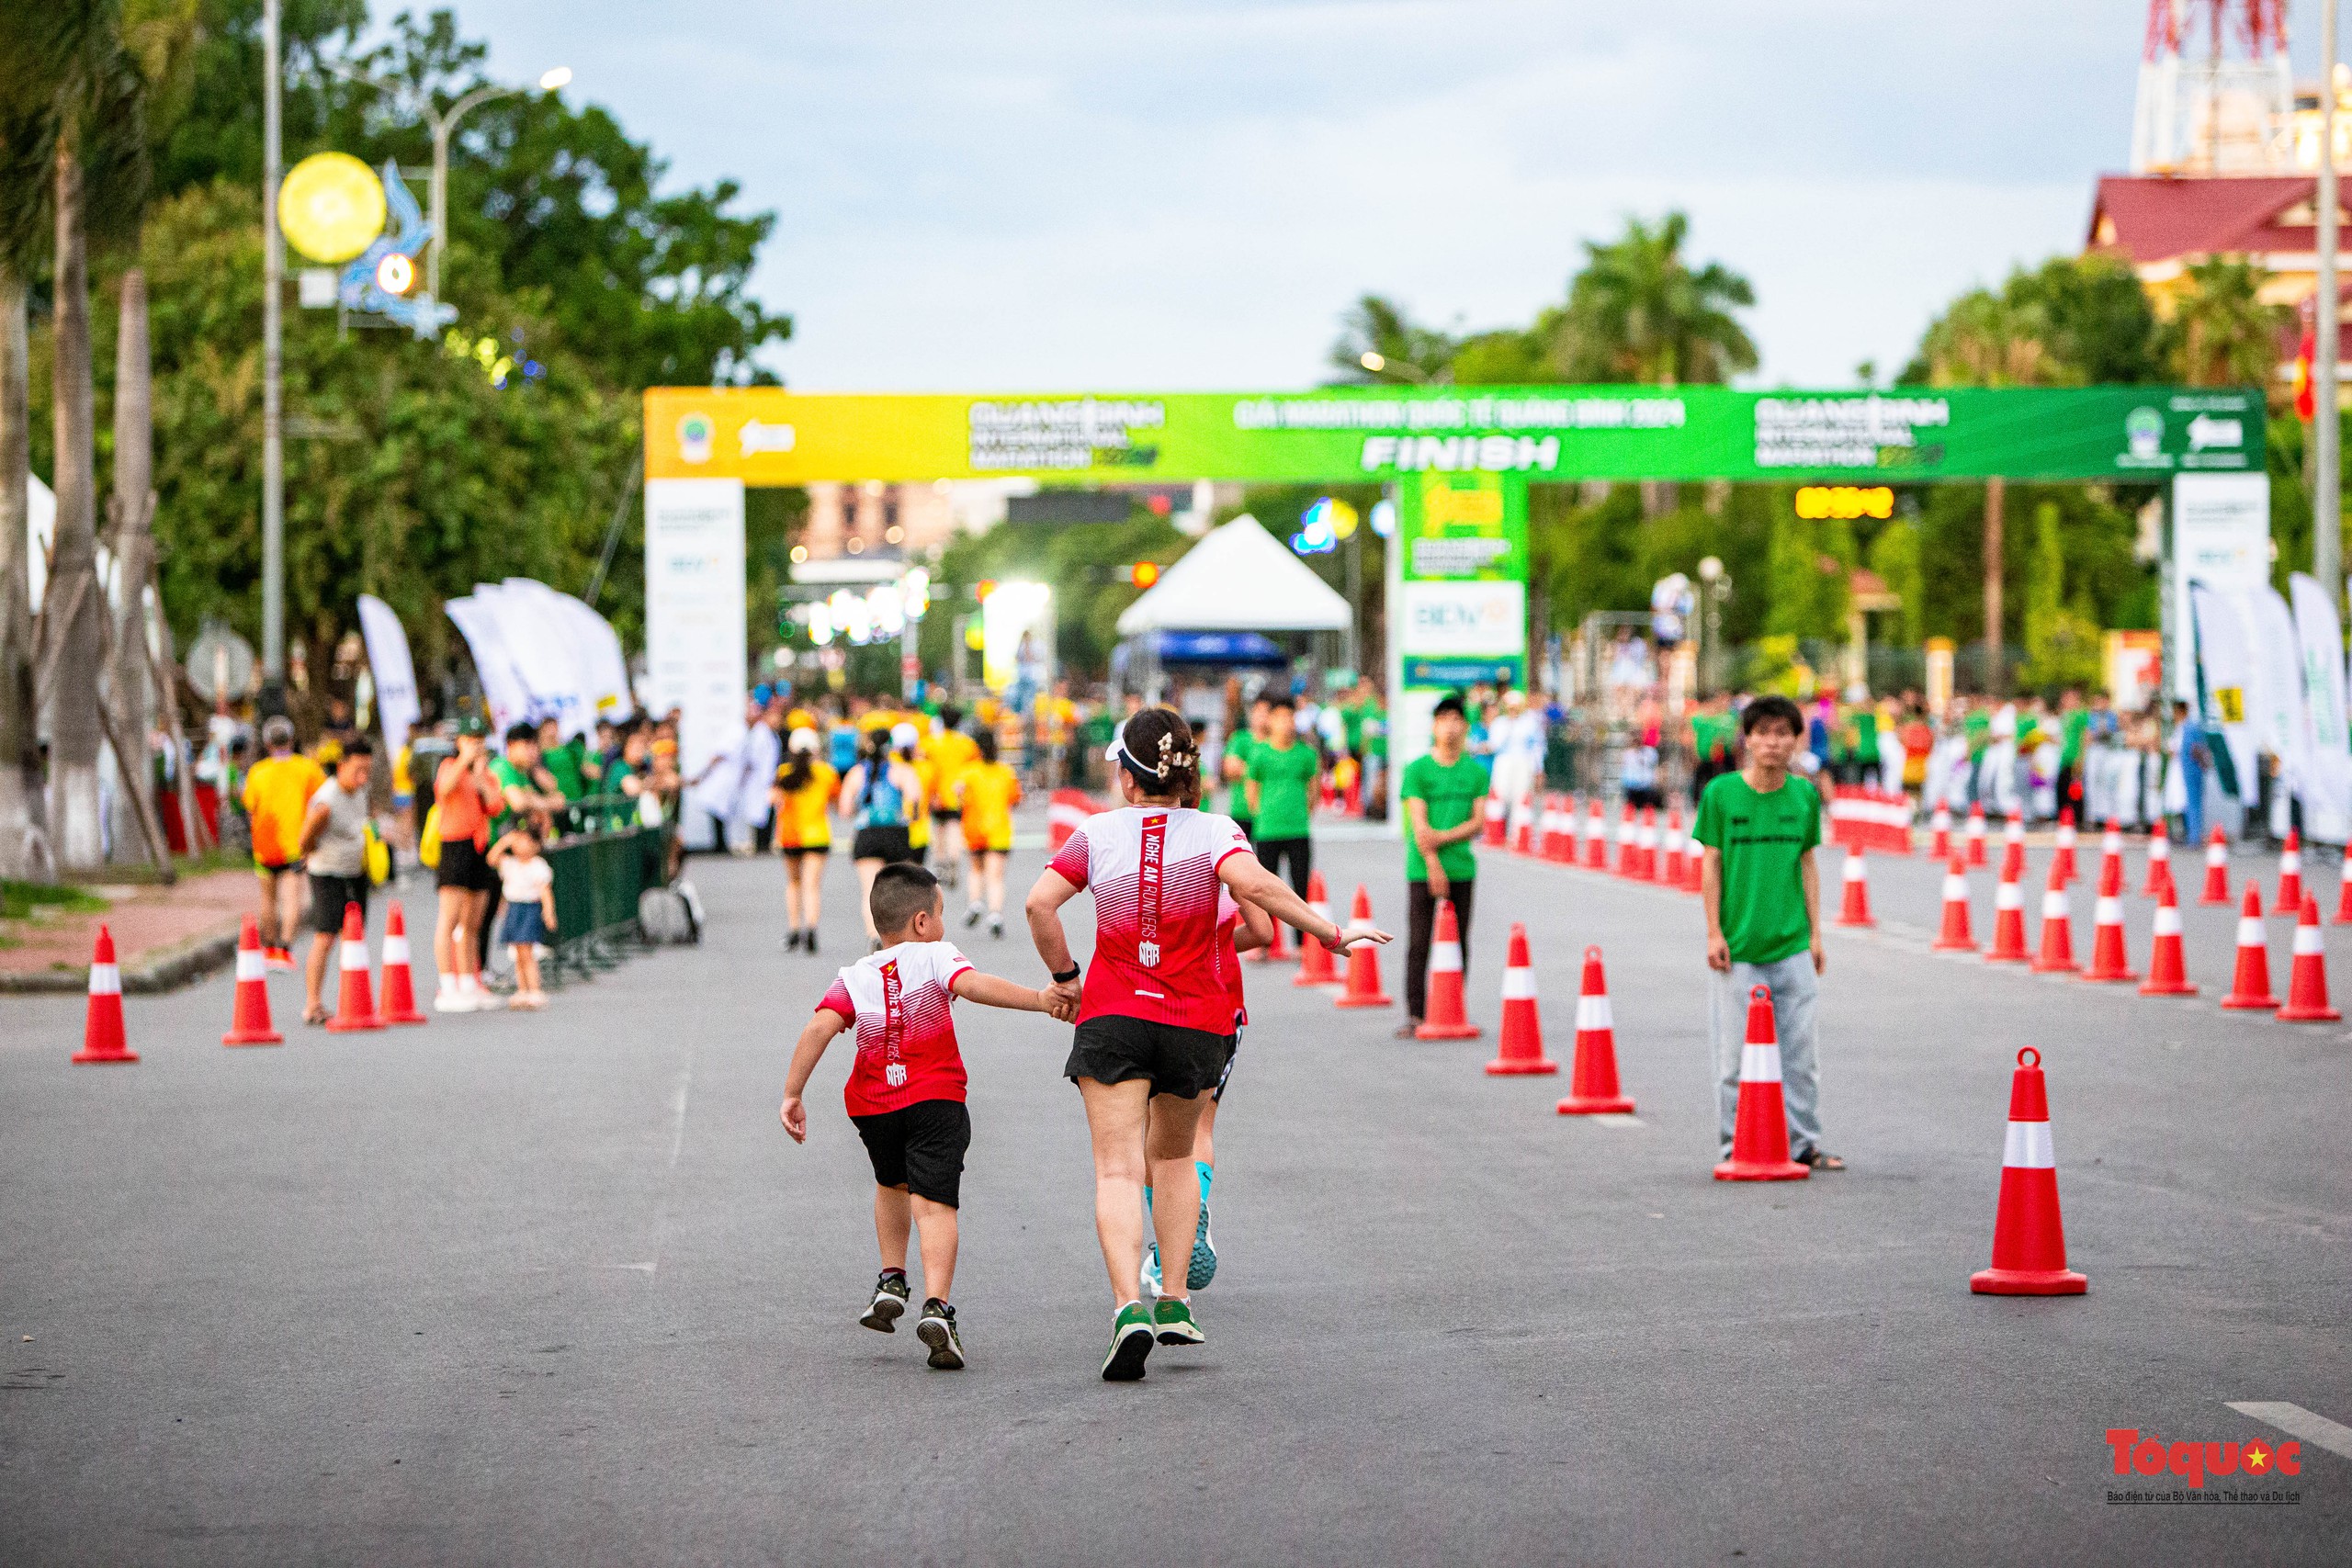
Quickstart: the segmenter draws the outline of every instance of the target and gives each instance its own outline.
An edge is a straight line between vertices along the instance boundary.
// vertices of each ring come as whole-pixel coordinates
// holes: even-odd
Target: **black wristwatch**
[[[1054,984],[1063,984],[1078,978],[1081,972],[1080,965],[1074,964],[1066,971],[1052,974],[1050,977]]]

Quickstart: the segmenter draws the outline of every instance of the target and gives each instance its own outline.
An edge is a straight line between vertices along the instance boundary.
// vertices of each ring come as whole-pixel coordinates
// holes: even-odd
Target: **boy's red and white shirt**
[[[1223,1035],[1234,1033],[1234,953],[1229,939],[1220,941],[1219,866],[1233,854],[1251,852],[1250,841],[1231,818],[1182,808],[1128,807],[1091,816],[1049,863],[1049,868],[1076,887],[1092,889],[1098,932],[1081,996],[1079,1021],[1103,1014],[1131,1017]]]
[[[952,1020],[953,982],[974,966],[952,942],[904,942],[869,955],[841,970],[818,1006],[838,1014],[855,1030],[856,1055],[843,1094],[851,1116],[889,1112],[926,1100],[965,1100],[967,1076]]]

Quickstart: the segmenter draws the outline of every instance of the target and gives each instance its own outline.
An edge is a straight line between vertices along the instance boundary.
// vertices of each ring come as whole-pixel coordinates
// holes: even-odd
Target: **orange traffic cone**
[[[2005,854],[2004,869],[1996,886],[1993,942],[1985,956],[1988,962],[2027,962],[2030,956],[2025,941],[2021,877],[2023,851],[2021,844],[2011,847]]]
[[[1858,849],[1849,848],[1843,860],[1841,909],[1835,922],[1839,927],[1870,928],[1875,925],[1871,909],[1864,852]]]
[[[97,931],[89,972],[84,1048],[70,1059],[78,1064],[136,1063],[140,1056],[128,1049],[119,965],[109,927],[102,922]]]
[[[2076,863],[2077,835],[2074,813],[2072,807],[2062,807],[2055,832],[2053,866],[2061,878],[2060,887],[2070,886],[2078,876]]]
[[[1584,846],[1584,867],[1593,870],[1605,870],[1607,866],[1607,832],[1601,802],[1597,796],[1589,805],[1586,821]]]
[[[2091,963],[2082,977],[2093,982],[2122,982],[2137,980],[2139,976],[2130,970],[2121,896],[2122,867],[2120,855],[2104,860],[2095,912],[2094,942]]]
[[[368,956],[365,942],[364,921],[358,903],[347,902],[339,947],[341,987],[337,1014],[325,1026],[332,1032],[354,1032],[385,1028],[385,1020],[376,1012],[372,998]]]
[[[222,1038],[223,1046],[282,1044],[284,1036],[273,1027],[266,987],[265,959],[254,918],[249,915],[243,919],[235,964],[235,981],[232,1028]]]
[[[2024,871],[2025,856],[2025,833],[2022,811],[2013,809],[2005,824],[2003,874],[2005,878],[2011,874],[2007,868],[2014,865],[2016,879],[2021,883]]]
[[[2238,926],[2236,958],[2232,990],[2221,1004],[2224,1009],[2256,1010],[2277,1009],[2280,1005],[2271,992],[2267,964],[2267,941],[2258,886],[2250,884],[2246,888]]]
[[[1679,890],[1687,881],[1686,862],[1688,840],[1681,824],[1679,807],[1669,807],[1664,835],[1664,862],[1662,880],[1670,886]]]
[[[2070,908],[2062,864],[2053,860],[2042,903],[2039,953],[2030,965],[2032,972],[2040,974],[2076,972],[2078,967],[2072,952]]]
[[[1300,964],[1293,982],[1294,987],[1339,984],[1340,977],[1334,964],[1331,951],[1317,939],[1302,935],[1299,943]],[[1312,912],[1327,919],[1330,913],[1327,889],[1321,872],[1317,870],[1309,873],[1307,905]]]
[[[1948,806],[1939,804],[1931,816],[1932,836],[1928,852],[1930,858],[1948,862],[1952,852],[1951,836],[1951,815]]]
[[[2228,873],[2228,852],[2226,840],[2222,829],[2216,827],[2211,832],[2207,850],[2205,880],[2199,902],[2203,905],[2228,905],[2231,901]]]
[[[1582,803],[1578,796],[1571,795],[1566,798],[1561,823],[1561,841],[1556,858],[1561,863],[1573,866],[1579,863],[1582,839]]]
[[[1657,882],[1659,873],[1659,831],[1655,807],[1644,807],[1640,814],[1636,833],[1636,852],[1635,878],[1645,882]]]
[[[1704,856],[1703,847],[1694,840],[1686,854],[1684,891],[1695,895],[1702,892]]]
[[[1377,947],[1368,942],[1361,942],[1349,949],[1345,989],[1334,1004],[1342,1009],[1393,1006],[1393,1000],[1382,988]],[[1373,930],[1371,903],[1366,886],[1359,885],[1347,931],[1351,933]]]
[[[1775,1019],[1769,987],[1758,984],[1751,988],[1741,1069],[1731,1157],[1713,1168],[1717,1180],[1768,1180],[1809,1179],[1811,1167],[1791,1160]]]
[[[2160,896],[2160,887],[2171,880],[2171,848],[2166,825],[2161,819],[2152,827],[2148,847],[2146,881],[2142,896],[2153,898]]]
[[[2086,1276],[2067,1269],[2045,1085],[2039,1052],[2030,1046],[2019,1050],[2013,1083],[1990,1268],[1970,1277],[1972,1292],[2013,1295],[2082,1294],[2086,1289]]]
[[[1417,1039],[1444,1040],[1477,1038],[1483,1032],[1480,1027],[1466,1021],[1464,994],[1464,958],[1453,905],[1450,899],[1438,900],[1427,975],[1427,1016],[1415,1032]]]
[[[2139,987],[2142,996],[2195,996],[2199,988],[2186,979],[2181,920],[2177,893],[2167,871],[2157,896],[2159,902],[2154,917],[2151,964],[2146,981]]]
[[[1957,853],[1950,860],[1943,884],[1943,906],[1941,930],[1930,951],[1957,952],[1974,952],[1978,950],[1971,931],[1968,885],[1964,862]]]
[[[2307,894],[2303,898],[2294,938],[2289,1000],[2275,1016],[2288,1021],[2337,1021],[2343,1015],[2329,1005],[2324,942],[2315,899]]]
[[[1482,830],[1482,840],[1487,847],[1499,848],[1504,845],[1507,833],[1506,805],[1500,796],[1490,794],[1485,800],[1485,813]]]
[[[2279,862],[2278,893],[2274,907],[2283,912],[2300,911],[2303,895],[2300,831],[2290,825]]]
[[[1508,960],[1502,985],[1502,1010],[1498,1057],[1485,1066],[1487,1074],[1498,1076],[1546,1075],[1557,1073],[1557,1063],[1545,1056],[1528,940],[1523,923],[1514,922],[1511,929]]]
[[[1968,869],[1981,869],[1987,865],[1986,842],[1986,819],[1982,802],[1971,804],[1965,829],[1965,854]]]
[[[428,1021],[416,1008],[413,985],[410,947],[405,930],[403,910],[398,900],[390,901],[382,948],[381,973],[382,1005],[379,1015],[387,1024],[424,1024]],[[1275,923],[1278,936],[1282,928],[1280,922]]]
[[[1521,796],[1512,808],[1511,818],[1513,825],[1511,852],[1522,857],[1531,857],[1534,854],[1533,835],[1534,811],[1532,792]]]
[[[1254,950],[1246,956],[1249,961],[1263,964],[1288,961],[1292,955],[1285,943],[1283,921],[1275,920],[1272,925],[1272,938],[1266,946]]]
[[[1560,835],[1560,798],[1555,795],[1548,793],[1544,795],[1539,817],[1537,836],[1538,856],[1545,862],[1556,863],[1559,857]]]
[[[1593,945],[1586,950],[1577,1015],[1577,1025],[1569,1095],[1556,1103],[1558,1114],[1632,1113],[1635,1103],[1621,1092],[1614,1052],[1613,1020],[1603,971],[1601,948]]]
[[[2334,922],[2338,925],[2352,924],[2352,856],[2347,856],[2340,881],[2339,900]]]
[[[2115,868],[2116,878],[2112,889],[2119,897],[2121,892],[2122,837],[2118,825],[2110,818],[2104,826],[2101,848],[2101,868],[2098,886],[2104,891],[2109,887],[2108,877],[2109,865]]]
[[[1618,856],[1615,874],[1623,878],[1632,879],[1638,874],[1638,831],[1634,809],[1629,803],[1622,806],[1617,835]]]

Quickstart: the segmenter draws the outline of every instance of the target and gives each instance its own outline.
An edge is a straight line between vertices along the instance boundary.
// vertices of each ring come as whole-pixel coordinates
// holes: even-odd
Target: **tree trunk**
[[[55,169],[56,243],[54,263],[54,403],[56,525],[46,595],[67,615],[48,625],[43,659],[54,674],[50,711],[51,811],[59,862],[67,870],[96,868],[104,860],[98,770],[103,729],[98,707],[105,600],[96,581],[95,523],[95,441],[86,241],[83,222],[82,171],[74,149],[74,127],[68,124],[61,137]],[[88,591],[75,595],[76,583],[88,583]]]
[[[1983,530],[1984,536],[1984,689],[1988,694],[2000,695],[2007,690],[2003,660],[2005,531],[2005,479],[1996,477],[1987,479]]]
[[[29,429],[27,290],[23,277],[0,262],[0,878],[53,881],[56,868],[48,843],[35,701],[28,534]]]
[[[153,792],[150,754],[155,717],[144,589],[153,574],[152,389],[146,282],[141,269],[133,265],[121,278],[114,412],[114,549],[121,599],[117,608],[107,695],[115,734],[133,754],[116,759],[122,784],[112,802],[111,841],[118,859],[130,859],[140,838],[143,800]]]

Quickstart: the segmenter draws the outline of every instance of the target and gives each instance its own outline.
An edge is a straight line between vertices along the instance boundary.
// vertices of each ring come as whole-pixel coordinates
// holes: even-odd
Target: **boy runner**
[[[1315,747],[1298,739],[1296,705],[1289,695],[1280,695],[1271,700],[1264,739],[1252,747],[1246,772],[1246,786],[1252,821],[1251,842],[1259,861],[1276,874],[1285,874],[1294,892],[1304,899],[1312,868],[1311,813],[1322,763]]]
[[[1398,1039],[1415,1038],[1425,1015],[1427,970],[1436,905],[1441,899],[1453,902],[1465,965],[1468,958],[1476,863],[1475,843],[1482,827],[1483,804],[1491,785],[1487,766],[1466,752],[1468,728],[1464,702],[1457,694],[1440,699],[1432,713],[1432,750],[1407,766],[1400,783],[1400,797],[1407,818],[1406,865],[1408,891],[1408,946],[1406,979],[1407,1019],[1396,1032]]]
[[[1702,897],[1707,925],[1707,963],[1714,974],[1709,998],[1718,1085],[1720,1157],[1729,1159],[1736,1124],[1747,995],[1756,984],[1770,988],[1778,1036],[1792,1158],[1819,1171],[1844,1169],[1845,1162],[1824,1149],[1819,1118],[1815,1028],[1817,978],[1826,965],[1819,915],[1820,796],[1813,784],[1789,769],[1807,728],[1801,710],[1787,697],[1768,694],[1749,702],[1741,717],[1745,766],[1711,782],[1700,802],[1692,837],[1703,846]]]
[[[967,1078],[950,1012],[956,998],[1017,1010],[1057,1012],[1049,994],[978,972],[944,936],[943,898],[937,878],[922,866],[899,862],[879,869],[869,898],[870,915],[886,945],[840,972],[797,1043],[779,1112],[781,1123],[797,1144],[807,1141],[807,1111],[801,1094],[832,1039],[847,1028],[856,1031],[856,1055],[843,1093],[847,1111],[867,1149],[876,1179],[875,1219],[883,1266],[860,1324],[892,1334],[910,1298],[906,1268],[910,1223],[919,1229],[927,1295],[916,1331],[934,1369],[957,1370],[966,1364],[951,1293],[957,1250],[960,1178],[971,1132],[965,1099]]]

